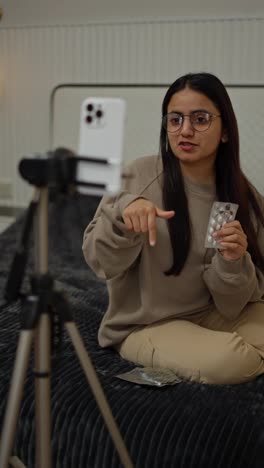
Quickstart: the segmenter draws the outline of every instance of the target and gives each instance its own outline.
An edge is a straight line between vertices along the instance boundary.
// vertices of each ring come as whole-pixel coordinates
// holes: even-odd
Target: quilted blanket
[[[116,374],[133,369],[134,365],[124,360],[113,350],[100,348],[97,341],[98,328],[107,305],[108,298],[105,284],[95,276],[85,263],[81,249],[83,231],[94,213],[99,199],[74,193],[71,197],[61,194],[49,204],[49,270],[55,281],[56,288],[66,293],[75,320],[88,353],[91,358],[135,468],[264,468],[264,375],[247,384],[235,385],[208,385],[186,382],[161,388],[134,384],[116,378]],[[52,439],[53,467],[58,468],[120,468],[121,464],[107,429],[79,363],[68,335],[64,329],[62,348],[57,350],[55,340],[52,358]],[[5,306],[3,297],[7,278],[25,217],[24,214],[0,236],[0,290],[2,306],[0,312],[0,424],[2,425],[8,390],[20,331],[21,303],[19,299]],[[13,451],[28,468],[35,468],[35,439],[33,361],[32,355],[29,364]],[[28,262],[23,279],[22,292],[26,293],[34,266],[34,238],[32,234],[28,254]]]

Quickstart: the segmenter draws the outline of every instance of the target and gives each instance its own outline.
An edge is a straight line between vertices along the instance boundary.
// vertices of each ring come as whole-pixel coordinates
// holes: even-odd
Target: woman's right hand
[[[151,246],[154,246],[156,242],[156,217],[159,217],[163,219],[170,219],[175,215],[175,211],[165,211],[159,208],[150,201],[142,198],[138,198],[127,206],[124,210],[122,215],[126,227],[130,230],[138,233],[143,232],[143,233],[148,232],[149,234],[149,242]]]

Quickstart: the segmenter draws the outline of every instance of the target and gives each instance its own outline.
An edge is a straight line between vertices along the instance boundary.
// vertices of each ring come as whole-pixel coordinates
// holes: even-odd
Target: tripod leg
[[[43,313],[39,320],[39,325],[36,331],[35,346],[35,378],[36,400],[36,464],[38,468],[50,468],[52,456],[51,453],[51,390],[50,375],[51,371],[50,358],[50,345],[51,339],[50,322],[50,318],[49,314]]]
[[[76,326],[73,321],[66,321],[65,326],[70,337],[85,374],[87,380],[93,392],[95,398],[100,409],[106,425],[112,437],[122,463],[125,468],[133,468],[133,465],[114,418],[101,386],[100,382],[95,371],[91,360],[83,344],[81,336]]]
[[[36,220],[35,233],[35,246],[36,270],[39,274],[33,280],[32,285],[32,289],[40,296],[42,304],[41,309],[41,315],[36,333],[35,346],[35,367],[36,411],[36,459],[38,468],[50,468],[52,463],[51,446],[51,381],[50,374],[51,370],[50,357],[50,339],[51,335],[50,326],[50,318],[48,312],[49,297],[52,287],[52,280],[48,274],[48,187],[45,187],[40,190],[39,203]]]
[[[15,362],[11,384],[2,432],[0,451],[0,468],[7,468],[13,445],[15,436],[16,428],[22,396],[24,383],[28,363],[34,334],[34,330],[25,330],[27,331],[22,331],[19,339]]]

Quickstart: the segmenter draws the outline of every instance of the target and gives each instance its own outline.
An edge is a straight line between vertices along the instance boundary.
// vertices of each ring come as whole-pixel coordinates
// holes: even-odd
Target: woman
[[[201,382],[221,384],[246,382],[264,373],[264,304],[261,300],[264,294],[264,200],[247,180],[240,167],[238,130],[233,108],[225,88],[218,78],[208,73],[186,74],[174,82],[167,91],[162,105],[162,123],[160,140],[161,156],[142,157],[131,164],[123,191],[113,198],[104,198],[100,204],[94,218],[85,231],[83,249],[86,260],[99,277],[106,278],[109,294],[109,306],[99,329],[99,342],[102,347],[114,346],[124,358],[144,366],[171,368],[182,377]],[[218,248],[205,249],[205,240],[212,203],[216,200],[239,204],[236,220],[229,222],[213,235]]]

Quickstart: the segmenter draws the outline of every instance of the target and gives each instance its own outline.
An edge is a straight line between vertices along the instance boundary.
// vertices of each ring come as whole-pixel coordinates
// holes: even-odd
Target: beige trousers
[[[197,382],[215,384],[236,384],[250,381],[264,372],[264,302],[249,303],[237,319],[231,321],[224,317],[214,308],[209,311],[203,312],[188,320],[176,319],[171,319],[140,328],[131,333],[117,349],[122,357],[135,363],[145,366],[168,368],[176,371],[178,375]]]

